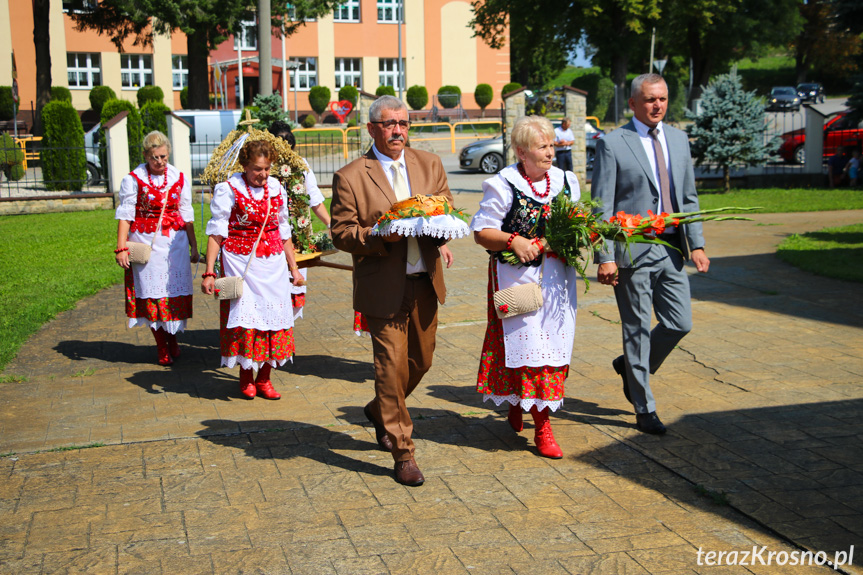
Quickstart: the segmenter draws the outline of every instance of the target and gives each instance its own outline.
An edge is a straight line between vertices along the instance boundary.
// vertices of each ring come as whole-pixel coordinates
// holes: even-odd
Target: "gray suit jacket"
[[[634,123],[630,122],[597,141],[596,156],[592,177],[592,198],[601,200],[602,206],[596,210],[605,221],[619,211],[646,216],[648,209],[656,213],[659,203],[660,191]],[[687,133],[663,124],[670,161],[670,177],[674,184],[674,192],[680,212],[698,211],[699,207]],[[629,266],[651,248],[649,244],[632,244],[628,253],[623,244],[616,242],[607,242],[607,252],[595,254],[597,263],[615,262],[620,266]],[[704,247],[701,223],[682,226],[682,247],[684,259],[688,259],[690,250]]]

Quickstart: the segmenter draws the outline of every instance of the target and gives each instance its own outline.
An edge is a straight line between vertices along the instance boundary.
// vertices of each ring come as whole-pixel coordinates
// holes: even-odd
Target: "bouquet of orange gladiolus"
[[[658,237],[668,227],[705,221],[746,220],[751,219],[739,216],[720,215],[724,212],[757,210],[761,208],[743,208],[729,207],[681,213],[666,213],[654,214],[649,211],[646,217],[619,212],[606,221],[599,218],[593,210],[600,205],[598,201],[592,200],[574,201],[565,194],[560,194],[552,201],[550,210],[543,210],[541,217],[547,217],[544,244],[568,265],[576,269],[589,289],[589,282],[586,277],[586,268],[589,263],[590,254],[595,251],[602,252],[606,250],[605,240],[621,241],[628,246],[634,243],[651,243],[674,247]],[[505,261],[513,265],[522,265],[513,251],[503,251]]]

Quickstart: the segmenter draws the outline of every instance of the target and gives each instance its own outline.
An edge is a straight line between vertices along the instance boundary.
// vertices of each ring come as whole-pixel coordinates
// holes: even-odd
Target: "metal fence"
[[[0,197],[28,197],[75,193],[106,193],[108,184],[98,168],[98,147],[55,147],[48,149],[44,147],[40,138],[25,138],[17,141],[13,147],[0,147],[0,161],[4,161],[0,175]],[[45,163],[54,161],[59,167],[55,170],[46,169]],[[75,175],[73,165],[80,169],[80,173]]]

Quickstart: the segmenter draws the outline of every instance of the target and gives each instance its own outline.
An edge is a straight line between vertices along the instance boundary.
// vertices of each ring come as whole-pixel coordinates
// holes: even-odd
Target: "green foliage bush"
[[[43,135],[41,156],[44,184],[48,190],[65,190],[80,191],[87,180],[87,165],[84,145],[84,131],[78,114],[70,102],[55,100],[46,104],[42,111]]]
[[[8,121],[13,119],[14,113],[14,101],[12,95],[12,86],[0,86],[0,121]]]
[[[155,101],[151,101],[144,104],[140,111],[142,123],[142,134],[145,135],[152,131],[157,130],[165,134],[167,133],[167,122],[166,113],[171,111],[169,107],[161,102]]]
[[[325,86],[315,86],[310,89],[309,96],[309,103],[313,110],[319,115],[323,113],[326,110],[331,98],[331,92],[329,88]]]
[[[351,102],[352,106],[356,107],[358,100],[359,96],[359,92],[357,88],[351,85],[346,85],[339,89],[338,95],[339,101],[346,100]]]
[[[475,89],[474,96],[477,105],[484,111],[487,106],[493,101],[493,89],[491,85],[483,83],[478,85]]]
[[[260,121],[253,126],[258,129],[265,129],[277,120],[284,121],[288,119],[289,115],[283,108],[283,102],[280,94],[275,93],[268,96],[260,95],[254,97],[253,104],[258,110],[256,117]]]
[[[137,102],[139,108],[143,108],[146,103],[153,101],[164,103],[164,93],[160,86],[150,85],[148,86],[143,86],[137,90]]]
[[[304,128],[311,128],[315,126],[316,122],[314,115],[308,114],[302,119],[301,124]]]
[[[112,88],[103,85],[94,87],[90,92],[89,101],[92,109],[100,114],[104,104],[111,99],[115,99],[116,95]]]
[[[415,85],[408,88],[406,95],[407,105],[413,110],[423,110],[428,103],[429,97],[427,87],[419,85]]]
[[[107,101],[103,106],[100,116],[102,125],[104,125],[122,111],[128,111],[127,122],[127,132],[129,151],[129,158],[130,168],[133,168],[142,162],[141,144],[143,139],[143,130],[142,121],[140,113],[133,103],[128,101],[115,98]],[[99,129],[99,141],[100,145],[104,150],[105,142],[104,130]]]
[[[23,168],[24,152],[15,142],[13,138],[7,133],[0,133],[0,168],[9,180],[16,181],[22,179],[25,172]]]
[[[598,72],[591,72],[577,77],[572,81],[571,86],[587,92],[586,102],[587,116],[597,116],[602,122],[606,119],[609,109],[614,97],[614,84],[612,80],[604,76]]]
[[[188,109],[188,87],[184,87],[180,92],[180,100],[181,108],[186,109]]]
[[[457,86],[450,85],[440,86],[437,94],[440,105],[448,109],[456,107],[460,103],[461,89]]]
[[[507,94],[522,88],[521,84],[516,82],[512,82],[507,84],[502,88],[501,93],[502,97]]]
[[[70,104],[72,100],[72,96],[70,91],[67,87],[59,86],[52,86],[51,91],[51,101],[58,101],[58,100],[70,102]]]
[[[380,86],[376,89],[375,94],[378,98],[379,97],[384,95],[395,96],[396,92],[394,86]]]

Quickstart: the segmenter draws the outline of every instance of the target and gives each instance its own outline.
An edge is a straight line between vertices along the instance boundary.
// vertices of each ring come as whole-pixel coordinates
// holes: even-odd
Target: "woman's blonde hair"
[[[517,120],[511,134],[511,143],[514,148],[520,148],[525,151],[530,149],[542,137],[554,141],[554,130],[552,124],[546,117],[533,115],[523,117]]]
[[[277,151],[273,145],[267,140],[246,141],[239,153],[238,160],[241,166],[246,167],[258,157],[267,157],[271,164],[277,161],[279,156]]]
[[[145,136],[142,142],[142,151],[145,158],[152,149],[164,146],[167,147],[169,156],[171,152],[171,144],[166,135],[159,131],[152,131]]]

